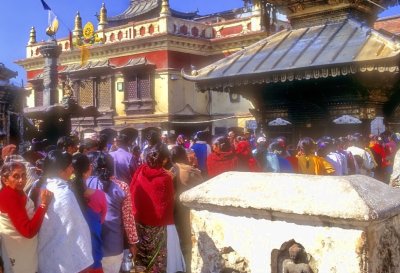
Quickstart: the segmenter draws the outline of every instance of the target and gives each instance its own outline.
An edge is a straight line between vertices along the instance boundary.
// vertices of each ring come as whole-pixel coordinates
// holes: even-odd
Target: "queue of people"
[[[59,273],[119,273],[123,262],[132,259],[135,265],[146,272],[162,273],[190,272],[191,243],[189,212],[179,201],[179,194],[207,180],[227,171],[294,173],[317,175],[338,175],[361,174],[372,176],[384,182],[388,182],[398,144],[392,135],[371,136],[366,140],[360,133],[341,138],[322,137],[316,141],[308,137],[301,138],[296,147],[289,145],[284,137],[268,139],[264,136],[256,137],[250,133],[239,137],[233,132],[216,138],[210,146],[206,132],[198,132],[190,142],[183,135],[162,137],[158,132],[152,131],[147,135],[145,147],[132,144],[126,135],[120,134],[110,146],[107,142],[107,136],[79,141],[76,136],[63,136],[54,146],[35,140],[30,151],[24,155],[17,155],[15,145],[3,148],[2,155],[0,202],[0,221],[1,253],[0,273]]]

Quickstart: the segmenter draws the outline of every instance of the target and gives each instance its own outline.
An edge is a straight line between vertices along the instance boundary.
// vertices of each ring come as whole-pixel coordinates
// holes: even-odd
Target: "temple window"
[[[106,110],[112,108],[112,77],[98,77],[96,78],[85,79],[80,81],[79,80],[77,93],[78,95],[78,102],[81,106],[85,107],[90,106],[94,106],[100,110]]]
[[[123,35],[122,31],[119,31],[118,34],[118,40],[121,41],[123,37]]]
[[[87,79],[79,82],[78,99],[79,104],[84,107],[94,105],[94,83],[93,79]]]
[[[112,104],[112,91],[111,93],[112,87],[112,79],[110,78],[99,78],[97,82],[97,88],[96,105],[99,110],[106,109],[110,109]]]
[[[125,98],[124,103],[126,106],[125,110],[127,114],[153,113],[154,109],[154,104],[152,86],[152,77],[150,74],[142,73],[143,74],[125,75]]]
[[[148,75],[142,75],[138,74],[140,75],[135,75],[128,78],[126,85],[126,89],[125,98],[128,100],[151,98],[151,83],[150,76]]]
[[[140,35],[143,36],[145,35],[145,27],[141,27],[140,30]]]
[[[182,25],[184,26],[181,26],[179,30],[180,34],[187,35],[188,31],[188,29],[186,25]]]
[[[113,32],[110,36],[110,41],[113,42],[115,41],[115,35]]]
[[[155,33],[154,32],[154,27],[155,26],[151,25],[150,24],[148,32],[151,34]]]
[[[34,92],[34,103],[35,107],[43,106],[43,87],[35,87]]]
[[[191,32],[192,36],[197,37],[199,35],[199,31],[198,28],[194,27],[191,29]]]

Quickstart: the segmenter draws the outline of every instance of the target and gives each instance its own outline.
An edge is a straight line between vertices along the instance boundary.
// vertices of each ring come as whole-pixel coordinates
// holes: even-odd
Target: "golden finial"
[[[261,8],[261,2],[260,0],[256,0],[254,1],[253,2],[253,11],[260,10]]]
[[[54,38],[55,38],[55,36],[57,32],[59,27],[59,23],[57,17],[55,17],[52,22],[50,26],[46,29],[46,34],[51,37]]]
[[[104,27],[108,24],[107,19],[107,10],[104,3],[102,3],[102,7],[101,7],[99,16],[98,17],[98,30],[104,30]]]
[[[36,43],[36,31],[34,27],[32,25],[30,32],[30,36],[28,44],[31,45]]]
[[[165,15],[163,16],[169,15],[171,14],[169,5],[169,1],[167,0],[162,0],[162,5],[160,15]]]
[[[105,3],[102,3],[102,8],[101,6],[100,13],[99,24],[107,24],[107,10],[105,6]]]
[[[83,33],[82,24],[82,19],[80,15],[79,11],[78,11],[75,17],[75,19],[74,28],[72,34],[73,32],[73,39],[72,39],[73,44],[78,45],[82,44],[81,43],[81,37]]]
[[[82,31],[82,17],[81,19],[80,15],[79,11],[78,11],[75,18],[75,24],[74,31]]]

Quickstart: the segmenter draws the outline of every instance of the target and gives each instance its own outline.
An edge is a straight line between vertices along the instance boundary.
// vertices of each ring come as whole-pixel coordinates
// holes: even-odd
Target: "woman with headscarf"
[[[72,155],[56,150],[49,152],[44,161],[44,174],[37,186],[43,188],[50,190],[54,193],[54,198],[49,205],[42,227],[39,233],[39,244],[38,248],[39,256],[39,272],[44,273],[78,273],[88,268],[93,264],[93,260],[91,248],[91,237],[88,225],[81,211],[78,203],[68,181],[73,173],[72,160]]]
[[[124,236],[125,236],[131,253],[134,257],[137,250],[136,246],[138,239],[133,214],[131,197],[128,184],[118,180],[113,176],[114,172],[114,162],[111,155],[101,152],[96,152],[90,160],[93,165],[93,173],[86,181],[88,187],[92,189],[97,189],[101,190],[105,193],[107,204],[107,211],[104,223],[102,227],[103,255],[102,265],[105,273],[119,273],[122,261],[124,248]]]
[[[212,148],[212,152],[207,158],[207,165],[208,177],[211,178],[216,176],[224,172],[230,171],[234,171],[238,170],[238,159],[231,147],[231,143],[227,137],[218,137],[214,142]]]
[[[267,167],[267,171],[278,173],[293,173],[293,169],[291,164],[287,158],[285,157],[287,153],[286,152],[285,146],[280,142],[276,140],[275,140],[269,145],[268,150],[268,152],[266,156]]]
[[[316,150],[317,146],[313,139],[309,137],[305,137],[299,141],[298,148],[299,152],[298,157],[298,169],[299,173],[303,174],[322,175],[330,175],[335,173],[335,170],[333,166],[323,158],[319,156],[315,155]]]
[[[235,152],[238,159],[238,171],[257,172],[261,171],[261,168],[255,158],[253,157],[251,148],[250,143],[246,140],[241,140],[237,143]]]
[[[102,265],[101,261],[103,257],[101,232],[102,230],[102,224],[104,223],[107,210],[106,198],[103,191],[91,189],[86,186],[86,181],[92,173],[92,167],[88,157],[83,154],[77,154],[73,156],[72,163],[75,176],[72,181],[71,186],[79,204],[82,212],[86,219],[91,233],[92,252],[94,263],[84,272],[89,273],[103,273]]]
[[[133,199],[133,204],[138,231],[139,238],[138,251],[136,258],[136,264],[146,267],[146,272],[159,273],[164,272],[173,273],[181,271],[185,272],[185,265],[179,243],[179,239],[174,222],[174,188],[171,173],[163,168],[169,161],[169,154],[167,149],[161,145],[157,145],[147,153],[146,162],[135,173],[130,186]]]
[[[0,172],[2,188],[0,191],[0,231],[1,251],[4,262],[5,272],[16,273],[34,273],[38,271],[37,234],[41,226],[48,206],[52,198],[52,192],[43,189],[40,194],[42,201],[35,212],[34,204],[26,195],[23,190],[26,183],[26,170],[25,165],[19,162],[10,162],[4,164]]]

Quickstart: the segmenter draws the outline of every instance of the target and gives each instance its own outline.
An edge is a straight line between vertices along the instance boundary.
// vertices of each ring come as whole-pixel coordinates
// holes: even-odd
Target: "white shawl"
[[[4,272],[9,273],[33,273],[37,272],[38,265],[37,246],[37,235],[30,239],[23,237],[16,229],[9,218],[8,214],[0,212],[0,237],[1,253],[4,264]],[[34,214],[34,203],[28,198],[26,206],[26,210],[29,218],[32,218]]]
[[[93,264],[90,231],[74,195],[70,189],[66,181],[59,178],[48,178],[44,186],[45,188],[53,192],[54,197],[49,206],[39,233],[39,245],[38,249],[39,255],[39,273],[74,273],[79,272],[87,268]]]

